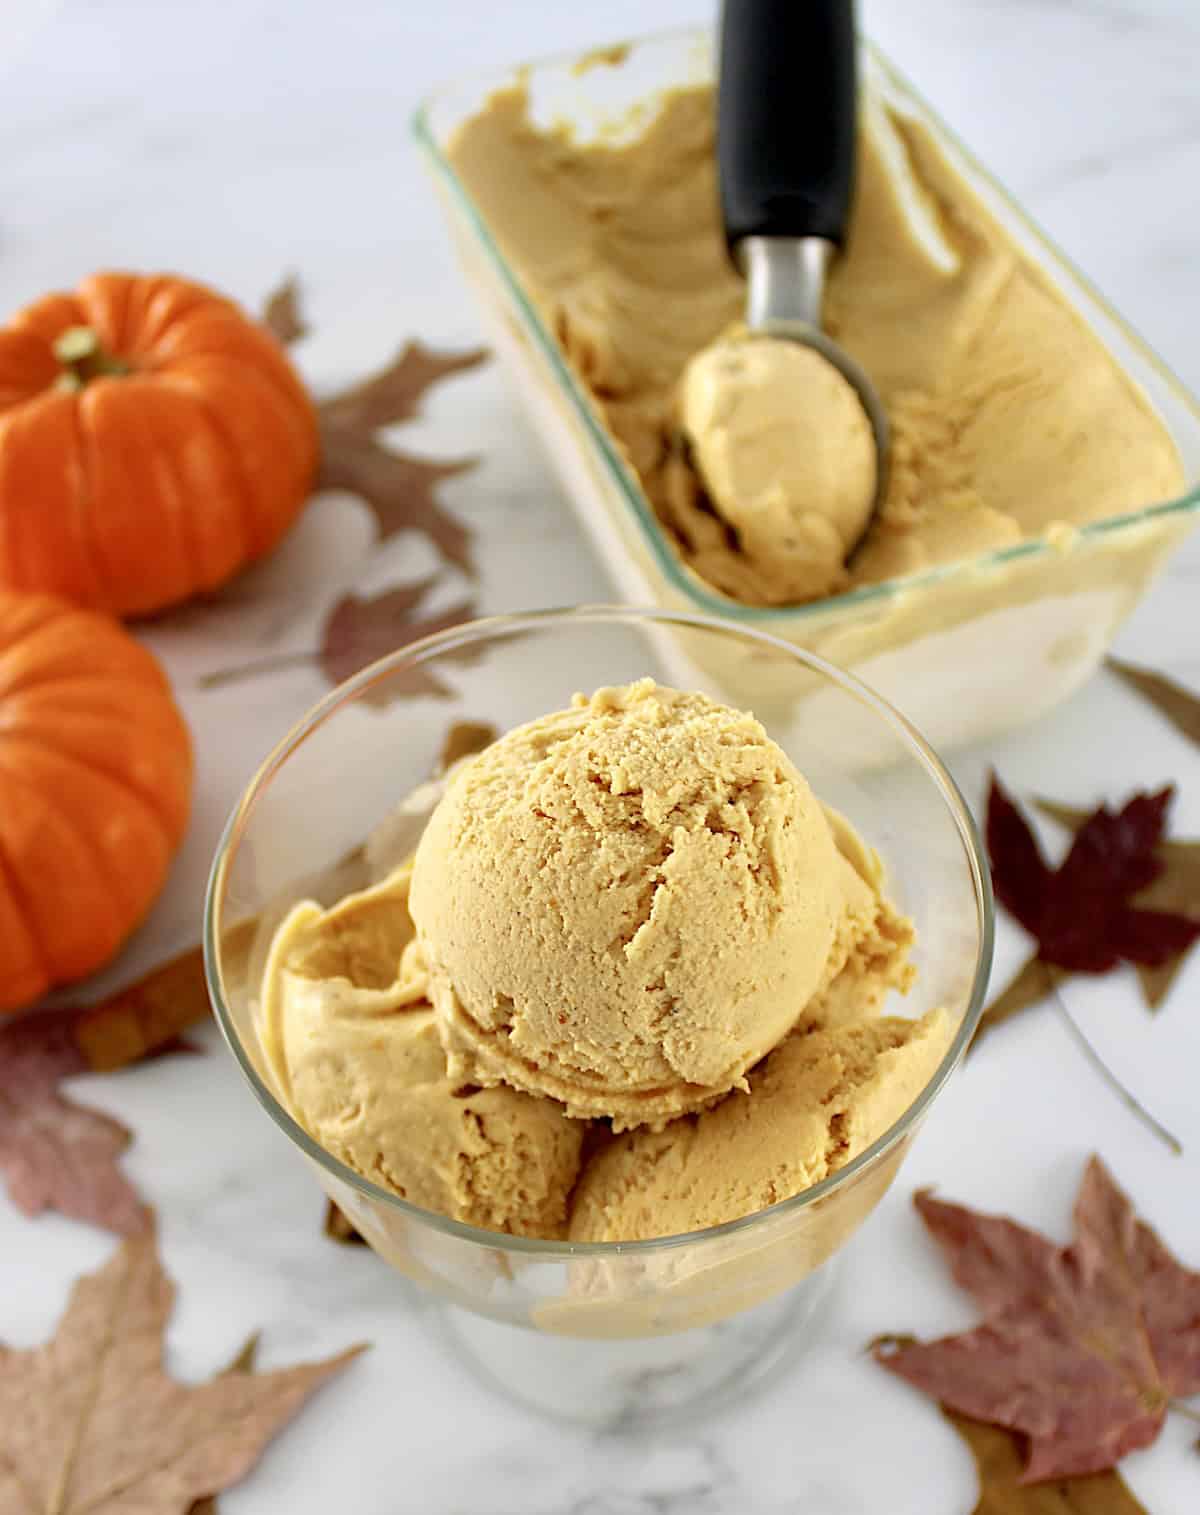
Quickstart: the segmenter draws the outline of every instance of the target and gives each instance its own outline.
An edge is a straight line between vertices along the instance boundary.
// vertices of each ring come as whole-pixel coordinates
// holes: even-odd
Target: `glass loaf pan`
[[[1180,498],[1082,527],[791,609],[740,605],[706,584],[679,560],[631,468],[600,423],[585,385],[577,378],[449,161],[446,150],[456,128],[496,89],[522,75],[538,120],[567,120],[584,134],[628,118],[668,89],[712,78],[711,38],[694,30],[657,36],[591,55],[550,59],[440,88],[418,110],[413,130],[431,168],[465,273],[479,299],[496,349],[504,359],[573,505],[621,593],[629,602],[706,612],[755,627],[853,670],[907,715],[935,746],[949,748],[976,742],[1037,718],[1075,691],[1096,669],[1121,624],[1200,513],[1200,404],[1038,229],[870,43],[864,45],[864,86],[931,129],[947,157],[1012,239],[1096,332],[1129,376],[1141,386],[1175,438],[1189,484]],[[723,698],[770,708],[774,682],[769,670],[741,664],[698,670]]]

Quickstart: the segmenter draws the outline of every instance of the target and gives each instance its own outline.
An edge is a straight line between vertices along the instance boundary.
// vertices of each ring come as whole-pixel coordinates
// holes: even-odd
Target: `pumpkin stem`
[[[64,369],[58,380],[59,388],[78,391],[95,378],[125,375],[131,372],[131,365],[105,351],[96,332],[86,325],[66,328],[53,343],[53,353]]]

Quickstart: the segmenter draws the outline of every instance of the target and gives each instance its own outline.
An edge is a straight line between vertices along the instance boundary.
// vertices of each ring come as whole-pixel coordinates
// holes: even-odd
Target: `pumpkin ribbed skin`
[[[52,597],[0,591],[0,1012],[24,1006],[53,986],[85,976],[106,962],[143,918],[159,893],[187,823],[192,785],[192,753],[189,735],[158,661],[111,617],[79,609]]]
[[[0,585],[58,593],[78,603],[124,616],[153,612],[217,586],[271,549],[292,523],[312,489],[319,455],[315,406],[277,341],[228,300],[195,283],[174,277],[103,273],[87,278],[74,294],[52,294],[20,311],[0,333]],[[120,374],[90,377],[73,391],[54,346],[73,328],[87,328]]]

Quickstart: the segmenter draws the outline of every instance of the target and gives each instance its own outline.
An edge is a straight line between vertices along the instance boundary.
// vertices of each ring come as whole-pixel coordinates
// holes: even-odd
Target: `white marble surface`
[[[880,1329],[939,1333],[972,1318],[920,1235],[906,1197],[920,1182],[1062,1233],[1084,1155],[1098,1148],[1183,1257],[1200,1263],[1199,954],[1157,1018],[1140,1009],[1129,975],[1070,986],[1071,1003],[1107,1055],[1186,1144],[1181,1160],[1158,1148],[1101,1087],[1048,1013],[999,1036],[947,1092],[893,1192],[850,1251],[836,1308],[817,1348],[768,1394],[688,1430],[643,1441],[553,1428],[476,1387],[427,1335],[392,1278],[372,1256],[335,1248],[319,1235],[320,1201],[307,1173],[251,1101],[212,1033],[205,1059],[173,1059],[79,1087],[138,1132],[127,1166],[160,1209],[166,1262],[181,1286],[169,1361],[184,1376],[211,1372],[250,1328],[264,1327],[264,1358],[279,1364],[367,1337],[376,1348],[313,1406],[243,1486],[221,1499],[226,1515],[417,1512],[427,1515],[784,1515],[949,1515],[972,1508],[974,1480],[965,1452],[929,1405],[864,1360],[861,1344]],[[444,345],[472,342],[478,331],[407,137],[407,115],[428,84],[467,70],[704,16],[687,0],[615,0],[589,9],[538,1],[218,0],[185,6],[148,0],[7,1],[0,13],[0,310],[103,265],[185,268],[253,302],[288,268],[303,274],[317,331],[302,360],[317,385],[360,372],[408,332]],[[899,64],[1191,386],[1200,389],[1200,20],[1191,0],[865,0],[866,23]],[[115,982],[195,940],[203,876],[222,819],[256,759],[323,687],[309,670],[219,691],[196,687],[202,670],[246,656],[256,644],[303,649],[322,606],[343,589],[415,574],[428,560],[405,540],[365,561],[371,533],[358,506],[332,499],[315,508],[278,557],[223,611],[178,615],[150,634],[176,680],[198,741],[199,789],[195,821],[166,896],[108,981]],[[408,439],[432,451],[479,451],[485,462],[444,494],[480,530],[486,610],[605,597],[607,585],[520,423],[499,372],[485,371],[445,387]],[[1200,761],[1159,719],[1103,675],[1047,721],[952,764],[973,801],[993,761],[1012,785],[1082,799],[1174,777],[1181,785],[1177,826],[1200,833]],[[0,1337],[23,1345],[50,1332],[70,1280],[108,1254],[110,1239],[56,1217],[28,1223],[0,1198]],[[1119,650],[1200,684],[1195,635],[1200,539],[1192,539],[1121,636]],[[1194,1510],[1200,1497],[1193,1426],[1170,1423],[1156,1448],[1128,1460],[1126,1477],[1155,1515]],[[1014,965],[1021,943],[1003,927],[997,972]]]

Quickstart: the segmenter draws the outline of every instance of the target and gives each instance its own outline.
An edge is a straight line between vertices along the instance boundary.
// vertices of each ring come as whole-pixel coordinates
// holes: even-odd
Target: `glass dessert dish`
[[[594,1424],[646,1421],[688,1413],[760,1377],[792,1354],[826,1297],[833,1257],[882,1198],[933,1101],[965,1052],[980,1013],[992,955],[992,909],[986,869],[972,819],[945,769],[906,720],[860,683],[790,644],[727,623],[678,613],[601,607],[493,618],[439,634],[383,660],[325,697],[264,761],[228,822],[212,868],[203,939],[210,992],[223,1035],[257,1099],[308,1160],[321,1186],[379,1255],[423,1291],[434,1317],[469,1362],[509,1394],[553,1414]],[[782,685],[798,681],[811,691],[804,718],[767,727],[824,802],[838,810],[883,857],[890,897],[915,922],[917,985],[887,1012],[916,1017],[941,1006],[952,1026],[948,1049],[925,1086],[890,1129],[828,1179],[765,1210],[702,1231],[630,1243],[568,1243],[490,1232],[417,1207],[347,1166],[315,1142],[278,1098],[260,1039],[258,995],[268,945],[281,918],[304,897],[327,905],[385,873],[414,847],[444,784],[436,775],[447,730],[460,722],[487,722],[501,731],[568,704],[573,692],[652,676],[661,682],[699,688],[713,658],[730,668],[737,654]],[[445,699],[412,699],[411,689],[433,678],[448,691]]]
[[[982,740],[1036,718],[1073,693],[1095,670],[1121,624],[1200,513],[1200,406],[1175,377],[1038,229],[875,48],[865,43],[861,74],[865,90],[926,131],[963,182],[1036,272],[1092,330],[1159,415],[1178,450],[1186,485],[1177,497],[1071,529],[1057,528],[981,554],[793,607],[749,605],[726,596],[690,569],[670,542],[627,456],[603,424],[596,404],[451,159],[454,135],[494,91],[517,80],[528,90],[532,118],[540,128],[563,123],[581,140],[619,143],[640,132],[665,93],[713,79],[710,37],[701,30],[655,36],[590,55],[540,60],[512,72],[450,84],[434,93],[416,114],[413,131],[430,167],[466,277],[550,459],[621,595],[631,602],[709,613],[778,636],[853,670],[902,708],[936,746],[942,749]],[[1055,480],[1044,480],[1045,519],[1054,521]],[[724,698],[753,704],[755,694],[725,682]]]

